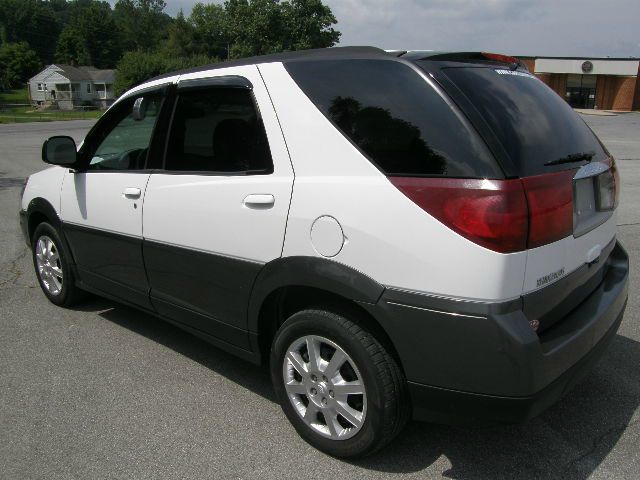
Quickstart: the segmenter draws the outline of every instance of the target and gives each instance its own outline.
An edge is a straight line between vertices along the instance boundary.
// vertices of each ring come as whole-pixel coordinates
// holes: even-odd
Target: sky
[[[403,49],[490,51],[518,55],[547,56],[585,56],[640,57],[640,0],[323,0],[331,8],[338,21],[337,28],[342,34],[340,45],[370,45],[388,49]],[[166,12],[173,16],[182,8],[186,16],[198,0],[167,0]]]

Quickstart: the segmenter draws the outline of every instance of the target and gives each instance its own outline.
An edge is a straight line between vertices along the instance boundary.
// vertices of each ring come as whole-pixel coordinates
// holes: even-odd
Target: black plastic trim
[[[83,282],[103,291],[110,292],[117,296],[128,300],[132,303],[151,308],[148,297],[149,288],[142,256],[142,238],[104,230],[72,223],[62,222],[62,230],[67,239],[78,270],[78,276]]]
[[[584,264],[577,269],[548,286],[523,295],[523,311],[529,320],[537,320],[541,323],[537,333],[542,333],[568,314],[588,296],[600,284],[609,265],[609,258],[616,244],[615,237],[601,252],[597,260],[589,264]]]
[[[570,368],[589,352],[624,310],[628,293],[629,259],[622,246],[617,242],[611,253],[598,283],[551,328],[539,335],[531,327],[530,320],[523,310],[522,298],[507,302],[489,303],[459,300],[387,289],[375,305],[363,305],[378,321],[395,347],[407,378],[411,382],[452,390],[495,396],[518,397],[530,396],[543,389]],[[581,284],[563,285],[544,287],[550,296],[567,288],[579,289]]]
[[[356,47],[338,47],[303,50],[256,56],[235,60],[223,61],[218,63],[205,65],[171,72],[152,78],[148,81],[153,81],[185,74],[201,72],[231,67],[258,65],[263,63],[276,62],[286,62],[310,59],[327,59],[329,60],[347,58],[381,58],[388,57],[395,58],[395,55],[388,53],[381,49],[373,47],[364,46]]]
[[[251,90],[253,89],[253,85],[247,78],[236,75],[229,75],[225,76],[206,77],[196,79],[180,80],[177,85],[178,92],[189,90],[205,88],[241,88]]]
[[[151,301],[157,311],[162,314],[179,320],[233,344],[248,348],[247,325],[247,308],[253,284],[264,264],[259,262],[236,258],[210,252],[201,251],[145,239],[143,245],[144,260],[149,281]]]
[[[623,318],[625,306],[607,332],[587,354],[546,387],[533,395],[522,397],[496,396],[453,390],[410,382],[408,384],[413,407],[413,416],[414,420],[450,424],[483,424],[488,422],[511,423],[524,422],[538,415],[558,401],[586,376],[604,353],[614,337]]]
[[[248,328],[249,332],[257,333],[259,328],[259,316],[262,305],[268,296],[280,288],[291,286],[302,286],[316,288],[336,294],[358,302],[373,304],[379,300],[384,290],[383,286],[368,276],[346,265],[327,259],[317,257],[297,256],[279,258],[266,264],[257,277],[254,284],[249,302],[248,315]]]
[[[21,209],[19,212],[19,222],[21,231],[26,244],[30,247],[30,241],[28,229],[28,216],[27,211]]]

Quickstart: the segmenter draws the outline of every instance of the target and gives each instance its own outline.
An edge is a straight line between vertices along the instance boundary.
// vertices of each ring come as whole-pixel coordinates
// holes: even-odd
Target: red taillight
[[[485,52],[481,52],[481,55],[487,59],[503,63],[511,64],[516,63],[518,63],[518,59],[514,57],[501,54],[491,53]]]
[[[529,231],[528,248],[535,248],[556,241],[572,234],[573,230],[573,178],[576,170],[567,170],[555,173],[523,178],[521,180],[525,189],[529,210]]]
[[[525,196],[520,180],[485,180],[438,178],[390,177],[390,181],[412,201],[450,228],[466,238],[489,249],[503,253],[509,253],[526,249],[527,231],[527,208]]]
[[[417,205],[450,228],[475,243],[501,253],[510,253],[536,247],[559,240],[571,234],[573,230],[573,179],[575,169],[556,173],[510,180],[488,180],[437,178],[389,177],[390,181]]]

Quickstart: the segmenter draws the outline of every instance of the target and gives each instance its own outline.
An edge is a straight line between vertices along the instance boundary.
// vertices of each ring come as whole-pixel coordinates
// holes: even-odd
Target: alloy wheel
[[[288,398],[296,411],[307,425],[320,435],[333,440],[344,440],[352,437],[359,432],[365,421],[367,405],[365,386],[361,375],[354,361],[339,345],[324,337],[312,335],[307,335],[296,340],[288,348],[283,364],[283,379]]]

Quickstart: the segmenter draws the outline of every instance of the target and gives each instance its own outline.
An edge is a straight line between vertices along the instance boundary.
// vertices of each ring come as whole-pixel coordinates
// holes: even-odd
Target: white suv
[[[616,239],[617,172],[611,155],[574,111],[514,58],[482,53],[387,52],[372,48],[337,48],[254,58],[196,68],[153,79],[125,93],[99,120],[78,150],[70,137],[52,137],[43,146],[43,161],[57,166],[31,176],[22,197],[21,221],[43,291],[54,304],[69,306],[85,290],[148,311],[254,363],[270,362],[273,383],[285,413],[300,435],[318,449],[345,458],[373,452],[392,439],[410,418],[442,422],[528,420],[561,397],[593,363],[620,325],[627,299],[628,257]]]

